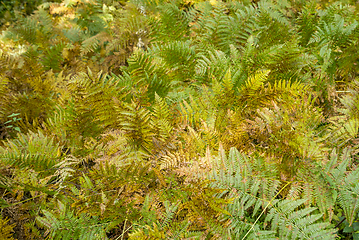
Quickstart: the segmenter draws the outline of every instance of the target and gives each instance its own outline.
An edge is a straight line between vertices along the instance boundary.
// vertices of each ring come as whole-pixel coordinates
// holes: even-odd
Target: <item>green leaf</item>
[[[350,226],[346,226],[343,230],[343,232],[347,233],[351,233],[354,232],[354,228]]]

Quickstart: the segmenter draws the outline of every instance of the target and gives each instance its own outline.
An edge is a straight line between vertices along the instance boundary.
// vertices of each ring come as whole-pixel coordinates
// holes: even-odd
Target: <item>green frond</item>
[[[345,147],[352,146],[350,147],[357,148],[356,143],[359,127],[358,111],[359,107],[358,94],[358,84],[355,80],[351,85],[347,94],[340,98],[339,99],[342,105],[337,111],[345,115],[337,116],[328,119],[330,124],[327,129],[326,134],[328,141],[332,146]]]
[[[151,115],[149,111],[143,107],[133,102],[127,105],[124,110],[119,113],[118,120],[121,131],[122,129],[125,133],[125,135],[134,150],[142,149],[146,151],[150,151],[152,143],[152,138],[153,134],[151,126]]]
[[[67,89],[72,92],[72,96],[63,96],[62,103],[48,120],[47,128],[62,138],[64,135],[72,139],[71,148],[75,145],[82,146],[87,138],[98,138],[104,131],[118,127],[118,115],[115,113],[124,110],[124,105],[122,102],[127,93],[123,86],[116,76],[111,77],[106,74],[99,73],[94,75],[89,69],[87,73],[81,73],[70,78],[67,82]],[[77,150],[81,151],[85,149],[81,147]]]
[[[170,114],[169,108],[165,100],[156,94],[155,95],[155,103],[153,107],[153,114],[154,118],[158,119],[169,120]]]
[[[164,204],[166,211],[165,210],[165,215],[163,217],[163,222],[161,223],[161,227],[163,228],[169,226],[171,221],[172,221],[175,216],[175,214],[178,208],[178,204],[172,204],[168,201],[165,201]]]
[[[334,190],[335,196],[339,197],[338,198],[338,204],[344,211],[345,216],[350,225],[353,223],[359,210],[358,198],[359,196],[357,190],[359,186],[358,183],[358,168],[347,172],[347,168],[351,164],[352,160],[349,149],[344,149],[343,153],[340,155],[333,150],[331,157],[331,161],[327,168],[329,178],[327,178],[327,181]]]
[[[181,41],[175,41],[159,46],[155,46],[151,48],[150,52],[157,54],[163,59],[169,70],[169,74],[171,78],[174,78],[178,85],[182,85],[184,81],[185,82],[192,80],[195,73],[196,58],[197,58],[194,46],[190,46],[192,45],[190,41],[183,42]]]
[[[155,137],[160,140],[164,142],[169,138],[171,137],[171,134],[173,130],[173,127],[170,122],[170,112],[168,106],[165,101],[165,100],[160,98],[156,93],[155,95],[155,102],[153,108],[153,113],[151,119],[151,124],[155,133]]]
[[[36,133],[29,132],[28,134],[23,134],[19,133],[16,138],[18,139],[8,140],[2,143],[3,146],[0,147],[0,156],[1,162],[5,164],[10,165],[21,168],[32,168],[38,171],[42,171],[51,169],[58,162],[59,158],[60,148],[58,144],[54,142],[52,138],[45,135],[40,131]]]
[[[10,29],[10,31],[6,33],[9,38],[18,38],[31,44],[44,44],[43,40],[49,38],[54,35],[54,30],[53,28],[54,24],[53,20],[51,16],[47,11],[42,8],[40,8],[34,15],[26,17],[19,17],[19,24]]]
[[[91,36],[93,36],[101,32],[105,31],[106,25],[106,20],[103,15],[100,14],[103,13],[102,5],[96,0],[94,1],[81,1],[77,6],[77,10],[75,13],[75,18],[72,19],[72,23],[73,22],[82,28],[87,33]]]
[[[280,181],[268,179],[255,172],[250,160],[238,152],[235,148],[231,148],[228,158],[223,151],[218,157],[211,158],[213,168],[207,175],[207,179],[213,181],[212,187],[218,187],[222,189],[227,189],[228,198],[233,199],[233,202],[229,204],[227,209],[230,215],[223,217],[229,221],[228,230],[232,238],[239,239],[256,239],[263,235],[263,239],[271,239],[276,237],[280,239],[311,239],[320,237],[324,239],[335,239],[334,232],[329,223],[322,220],[322,215],[315,213],[315,208],[302,206],[306,199],[296,200],[298,201],[280,200],[276,198],[285,188],[288,184],[279,190]],[[273,191],[265,192],[260,187],[263,182],[267,183],[269,188],[273,187]]]
[[[353,19],[349,20],[348,18],[341,15],[337,12],[338,13],[327,14],[331,11],[329,8],[321,18],[317,30],[309,42],[309,44],[315,44],[317,49],[316,56],[320,64],[322,71],[327,73],[333,82],[334,75],[338,72],[343,71],[348,71],[345,69],[338,69],[338,65],[342,62],[341,59],[342,57],[347,58],[344,56],[348,54],[344,53],[349,49],[353,49],[352,47],[355,43],[357,38],[357,34],[358,22]]]
[[[93,52],[98,48],[100,44],[100,40],[96,37],[98,36],[96,34],[94,37],[88,38],[82,42],[81,47],[81,53],[84,55],[89,54],[87,53]]]
[[[112,37],[111,41],[106,42],[106,50],[107,54],[115,53],[121,62],[125,63],[127,58],[130,56],[135,49],[146,48],[150,41],[149,37],[150,33],[149,20],[142,14],[140,9],[144,6],[138,6],[133,3],[128,3],[123,7],[124,9],[119,10],[113,13],[113,19],[110,24],[110,34]]]
[[[183,122],[187,125],[191,126],[196,129],[201,125],[201,119],[205,120],[210,119],[213,117],[214,109],[213,107],[207,108],[200,99],[196,100],[193,96],[189,96],[189,101],[183,100],[184,101],[180,105],[181,116],[180,117],[182,122]]]
[[[86,114],[91,113],[89,117],[94,118],[95,122],[99,123],[105,128],[112,128],[117,127],[117,116],[113,113],[124,108],[122,102],[126,95],[130,90],[126,83],[116,76],[117,75],[110,76],[101,72],[96,75],[92,73],[89,68],[87,73],[80,74],[72,78],[69,85],[77,100],[77,104],[81,113]],[[91,105],[91,109],[87,107]]]
[[[255,32],[259,27],[256,21],[257,17],[258,11],[254,6],[248,5],[242,5],[241,3],[234,7],[234,12],[233,16],[230,17],[230,26],[233,27],[231,33],[232,31],[233,36],[234,44],[237,48],[245,46],[249,37],[255,33]]]
[[[291,27],[289,20],[285,17],[281,11],[279,11],[278,5],[272,4],[268,1],[259,1],[258,6],[259,13],[257,19],[257,24],[259,25],[259,29],[256,33],[258,40],[261,44],[260,48],[264,48],[272,46],[277,44],[281,44],[285,41],[289,40],[293,37],[292,33],[294,32]],[[281,36],[283,32],[288,33],[284,36]]]
[[[329,122],[332,124],[328,127],[327,132],[326,139],[328,139],[328,143],[333,146],[341,147],[346,146],[352,146],[355,148],[357,148],[354,143],[357,138],[359,130],[359,120],[355,118],[348,119],[346,118],[339,118],[335,119],[329,119]]]
[[[349,37],[351,35],[358,25],[359,24],[355,21],[349,25],[344,26],[345,22],[344,18],[338,15],[335,15],[335,17],[332,22],[328,23],[326,22],[322,22],[323,26],[319,28],[318,29],[317,31],[313,36],[312,42],[316,42],[320,44],[320,46],[324,46],[327,44],[333,48],[340,47],[346,47],[346,44],[351,43],[347,41],[350,40]]]
[[[222,80],[225,74],[228,70],[230,66],[230,61],[226,54],[221,51],[216,50],[212,51],[209,51],[200,55],[200,57],[197,62],[196,71],[196,78],[198,79],[199,83],[203,83],[202,82],[206,83],[212,78],[219,79],[217,80]],[[234,70],[233,68],[232,71]]]
[[[129,65],[127,70],[130,74],[133,81],[140,86],[143,86],[147,88],[147,95],[151,101],[155,99],[155,93],[162,97],[166,96],[169,90],[170,86],[170,80],[167,74],[168,70],[164,65],[162,60],[154,57],[148,53],[139,51],[132,55],[128,61]]]
[[[18,38],[28,42],[31,43],[35,42],[37,38],[36,30],[38,26],[36,19],[32,18],[21,18],[20,20],[19,18],[20,25],[13,29],[12,30],[11,32],[7,33],[9,37],[16,38],[14,37],[18,37]]]
[[[315,208],[308,207],[304,209],[297,210],[306,200],[305,199],[296,201],[290,200],[284,200],[273,204],[273,208],[271,208],[266,217],[264,223],[270,222],[271,230],[279,233],[279,239],[335,239],[334,234],[333,236],[334,231],[330,228],[330,224],[327,222],[317,222],[322,218],[322,214],[315,214]]]
[[[106,235],[105,229],[108,223],[99,223],[98,217],[93,217],[83,214],[76,216],[72,213],[64,203],[58,201],[58,207],[56,211],[42,210],[44,217],[37,217],[37,221],[42,225],[46,227],[49,231],[49,236],[53,239],[71,239],[75,238],[82,239],[108,239]]]
[[[266,70],[268,71],[263,71],[256,73],[253,77],[249,78],[245,85],[244,85],[240,91],[241,92],[245,93],[248,95],[254,94],[262,87],[264,83],[267,79],[267,77],[270,72],[270,71]]]
[[[41,27],[41,31],[44,36],[50,36],[54,33],[53,24],[54,26],[52,16],[50,15],[48,11],[47,11],[43,8],[39,8],[39,10],[35,11],[36,12],[34,13],[38,15],[38,19]]]
[[[82,42],[81,47],[81,54],[84,55],[89,54],[87,53],[94,52],[99,46],[103,46],[106,42],[110,42],[112,39],[112,37],[106,32],[101,32],[96,35],[89,38],[88,38]]]
[[[255,109],[257,108],[259,104],[263,104],[264,102],[268,102],[260,92],[263,88],[266,81],[267,81],[269,73],[271,72],[267,70],[265,71],[259,71],[248,79],[238,90],[239,94],[239,99],[236,101],[243,106],[243,107],[251,109]]]
[[[63,61],[63,59],[62,52],[66,45],[64,44],[66,43],[59,43],[51,46],[44,51],[44,55],[42,60],[42,64],[44,65],[45,70],[49,70],[51,69],[55,71],[60,71],[61,69],[61,65]]]
[[[154,20],[151,27],[152,35],[157,41],[179,40],[183,40],[188,38],[189,29],[189,24],[193,18],[191,13],[194,11],[186,12],[180,8],[174,3],[168,3],[159,5],[158,8],[159,12],[161,13],[158,20]]]
[[[315,204],[323,215],[330,220],[332,220],[335,208],[339,208],[343,210],[345,216],[350,225],[352,224],[359,209],[357,204],[358,194],[356,193],[358,177],[358,168],[349,171],[347,167],[351,165],[352,160],[349,149],[344,149],[341,154],[334,150],[331,152],[329,159],[322,163],[315,165],[311,171],[305,170],[307,174],[301,174],[299,181],[293,184],[288,192],[296,192],[295,196],[291,195],[291,199],[297,199],[301,197],[307,200],[306,205]]]
[[[343,108],[340,108],[338,111],[344,114],[350,118],[358,118],[359,114],[359,96],[358,92],[359,88],[359,83],[358,81],[354,81],[349,88],[348,94],[344,95],[340,100],[343,106]]]
[[[199,9],[200,13],[198,17],[199,19],[192,27],[198,36],[201,40],[211,44],[221,51],[229,54],[229,44],[232,43],[232,29],[228,27],[228,23],[230,22],[230,18],[225,13],[226,9],[221,3],[216,6],[211,6],[210,2],[202,2]]]
[[[68,29],[66,28],[65,27],[62,31],[65,37],[73,43],[75,43],[81,41],[84,36],[84,34],[82,30],[81,30],[79,26],[74,26]]]
[[[303,8],[298,17],[296,20],[298,24],[299,30],[298,28],[298,32],[300,36],[300,43],[302,46],[306,46],[309,42],[316,30],[319,19],[319,17],[318,13],[315,8],[316,4],[315,5],[313,1],[312,3],[308,3],[308,5]]]
[[[304,71],[306,71],[314,58],[304,54],[305,50],[299,46],[296,40],[283,44],[279,44],[272,46],[261,53],[265,56],[264,66],[271,71],[270,75],[272,79],[284,79],[289,81],[298,80],[303,81],[308,79],[302,79]]]

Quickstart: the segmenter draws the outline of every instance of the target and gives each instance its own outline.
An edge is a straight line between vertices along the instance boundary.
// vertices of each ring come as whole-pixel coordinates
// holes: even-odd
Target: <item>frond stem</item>
[[[244,240],[254,227],[255,225],[263,214],[268,207],[275,198],[279,195],[281,191],[285,189],[291,182],[287,182],[287,184],[281,188],[278,192],[268,203],[261,213],[257,218],[250,229],[248,231],[242,239],[243,240]]]

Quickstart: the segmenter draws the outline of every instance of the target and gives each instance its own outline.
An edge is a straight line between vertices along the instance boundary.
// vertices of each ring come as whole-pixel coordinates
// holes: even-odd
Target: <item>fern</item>
[[[42,62],[46,71],[51,69],[55,71],[60,71],[61,63],[63,62],[62,53],[63,49],[65,48],[65,44],[64,43],[60,43],[50,47],[48,48],[50,49],[46,49],[45,52]]]
[[[13,232],[13,227],[14,229],[15,224],[11,224],[11,225],[8,224],[9,220],[5,218],[0,217],[0,233],[3,239],[6,240],[13,240],[14,238],[12,236],[11,232]]]
[[[173,130],[173,127],[170,122],[169,108],[164,99],[161,99],[156,93],[155,98],[155,103],[153,107],[153,116],[151,119],[151,124],[154,132],[157,139],[164,142],[171,137],[171,134]]]
[[[223,79],[224,75],[228,70],[230,66],[230,62],[228,58],[225,54],[225,53],[221,51],[216,50],[214,51],[209,51],[201,56],[200,54],[201,59],[198,59],[198,63],[196,67],[197,78],[199,82],[200,83],[208,81],[212,78],[219,80]]]
[[[162,61],[159,59],[157,59],[146,53],[138,52],[129,59],[129,65],[128,70],[130,73],[133,80],[134,81],[141,86],[147,87],[147,95],[149,99],[153,101],[155,96],[155,91],[159,96],[164,97],[168,93],[170,86],[170,80],[167,75],[167,69],[163,65]]]
[[[313,35],[313,34],[316,30],[319,18],[318,13],[315,8],[315,4],[313,3],[309,3],[308,5],[304,7],[302,11],[298,14],[300,14],[298,18],[297,17],[297,22],[299,26],[298,33],[300,34],[301,40],[300,38],[300,43],[302,46],[306,46],[309,42]]]
[[[199,17],[200,19],[193,27],[195,32],[198,34],[198,38],[205,42],[213,44],[217,49],[222,51],[228,53],[229,48],[229,43],[231,43],[232,37],[232,29],[228,27],[229,17],[224,13],[226,10],[223,5],[221,5],[210,7],[211,6],[209,2],[203,2],[202,5],[199,5],[199,10],[201,13]]]
[[[9,165],[13,165],[22,168],[26,168],[30,167],[36,170],[47,170],[53,167],[57,163],[59,156],[59,152],[60,148],[58,144],[53,142],[52,138],[45,135],[41,132],[33,133],[31,132],[27,134],[23,134],[19,133],[17,139],[4,142],[2,147],[0,147],[0,157],[2,162]]]
[[[329,9],[324,13],[317,29],[309,43],[316,43],[318,50],[317,57],[320,62],[322,70],[328,74],[333,82],[333,77],[337,70],[337,65],[339,64],[340,60],[343,50],[348,49],[353,43],[354,32],[358,25],[357,20],[350,23],[345,23],[344,17],[340,15],[338,10],[343,6],[340,5],[333,5],[331,9]],[[337,6],[339,9],[336,9]]]
[[[266,217],[265,222],[271,221],[271,230],[276,230],[279,234],[279,239],[334,239],[333,230],[329,228],[330,224],[326,222],[317,222],[322,216],[322,214],[314,214],[315,208],[307,208],[299,210],[293,212],[293,209],[295,209],[304,203],[306,201],[305,199],[296,201],[288,200],[275,204]]]
[[[101,32],[96,35],[89,38],[88,38],[82,42],[81,47],[81,54],[84,55],[89,54],[87,53],[93,52],[97,49],[102,45],[105,45],[105,43],[110,41],[111,39],[111,38],[107,32]]]
[[[104,230],[108,224],[104,223],[100,224],[98,222],[98,218],[94,217],[90,217],[83,214],[79,216],[74,216],[73,213],[67,210],[67,206],[63,203],[59,201],[58,204],[58,210],[54,213],[46,210],[42,210],[44,217],[38,217],[36,220],[50,230],[49,235],[52,239],[71,239],[75,238],[82,239],[108,239]]]
[[[157,41],[169,40],[186,39],[188,35],[189,31],[189,24],[193,18],[192,11],[188,11],[187,13],[183,10],[178,7],[175,3],[169,3],[158,6],[158,8],[161,14],[159,20],[153,22],[151,27],[153,36]]]
[[[133,102],[132,104],[127,106],[125,110],[120,113],[119,120],[121,129],[124,131],[129,141],[131,146],[136,150],[142,149],[148,152],[151,148],[152,142],[152,136],[153,134],[151,130],[150,123],[150,115],[149,111],[140,106]]]
[[[315,208],[308,208],[298,209],[306,200],[291,201],[275,199],[276,197],[288,184],[280,190],[279,187],[279,181],[271,180],[260,176],[260,174],[253,169],[250,161],[236,150],[232,148],[227,159],[223,150],[220,150],[220,156],[211,158],[213,166],[212,170],[207,174],[209,180],[213,180],[212,186],[227,189],[228,197],[234,199],[233,203],[228,205],[228,210],[230,214],[224,217],[229,223],[228,233],[232,238],[241,239],[255,239],[259,238],[268,239],[279,237],[279,239],[304,239],[320,237],[324,239],[334,239],[334,229],[331,228],[328,222],[318,221],[323,215],[314,213]],[[265,189],[272,188],[274,191],[265,192],[259,187],[263,182],[268,184]],[[261,218],[265,212],[266,218]]]
[[[11,216],[17,225],[13,238],[26,239],[91,239],[124,238],[137,239],[326,239],[347,238],[354,234],[359,209],[358,200],[358,91],[355,81],[358,70],[358,15],[353,4],[331,3],[320,0],[309,3],[301,1],[183,1],[141,0],[113,2],[109,1],[67,0],[60,4],[45,3],[32,15],[21,17],[9,27],[4,25],[5,32],[0,40],[0,136],[6,140],[0,142],[0,190],[3,196],[1,206],[4,216]]]
[[[357,168],[348,171],[347,167],[350,166],[352,160],[350,156],[350,151],[345,148],[341,154],[334,150],[331,154],[329,159],[326,162],[314,165],[312,170],[304,174],[303,172],[298,179],[298,182],[294,182],[289,191],[290,195],[287,196],[293,199],[298,199],[301,195],[307,199],[306,205],[313,204],[317,205],[321,213],[325,214],[324,216],[330,220],[334,217],[335,204],[344,211],[346,219],[348,220],[349,224],[353,223],[356,214],[358,210],[357,201],[357,196],[354,192],[357,186],[356,181]]]
[[[233,26],[232,34],[234,35],[235,47],[239,48],[245,46],[250,36],[253,35],[258,28],[258,26],[256,22],[256,15],[258,11],[254,6],[249,5],[242,5],[242,3],[241,3],[234,5],[235,3],[231,6],[233,9],[234,13],[232,17],[230,19],[231,26]]]
[[[21,61],[15,57],[17,54],[14,56],[10,56],[12,55],[8,54],[2,50],[0,52],[0,69],[1,69],[0,73],[3,74],[7,71],[7,70],[16,68],[21,65]]]
[[[329,170],[330,177],[334,182],[333,187],[336,187],[338,192],[339,204],[343,209],[346,217],[350,225],[352,224],[359,209],[357,202],[358,196],[355,191],[358,187],[357,180],[357,173],[358,169],[355,169],[346,174],[346,169],[352,159],[350,159],[348,150],[345,150],[342,156],[342,160],[336,167],[335,165],[338,160],[338,155],[334,152],[332,153],[331,160],[332,160],[328,170]],[[333,183],[332,181],[329,183]]]
[[[89,2],[85,1],[81,1],[77,6],[77,10],[73,22],[79,26],[83,29],[85,29],[85,32],[89,34],[91,36],[93,36],[100,32],[104,31],[106,26],[106,22],[104,18],[102,16],[101,18],[102,9],[100,4],[97,0]]]
[[[62,30],[63,33],[65,37],[69,40],[74,43],[77,42],[82,41],[80,40],[84,38],[84,34],[81,30],[80,27],[76,26],[71,27],[73,28],[66,29],[66,28]]]
[[[184,42],[180,41],[176,41],[160,46],[154,46],[150,51],[154,54],[158,54],[162,58],[163,58],[169,70],[168,73],[172,79],[173,77],[175,82],[174,84],[183,85],[184,82],[187,82],[192,80],[195,73],[196,58],[197,58],[194,46],[191,46],[191,41]]]
[[[280,32],[284,32],[291,33],[292,31],[290,26],[290,22],[283,15],[278,9],[278,5],[268,3],[270,2],[263,1],[258,4],[258,9],[260,13],[257,19],[258,23],[260,27],[257,33],[258,39],[261,44],[260,48],[265,48],[276,44],[280,44],[284,41],[289,40],[291,34],[285,35],[288,37],[280,37]]]
[[[358,132],[358,105],[357,82],[353,82],[347,94],[339,99],[342,105],[337,111],[344,115],[333,117],[329,119],[330,124],[327,129],[326,134],[327,132],[326,138],[327,137],[329,143],[334,146],[345,147],[350,146],[355,149],[357,148],[355,142],[357,138]]]

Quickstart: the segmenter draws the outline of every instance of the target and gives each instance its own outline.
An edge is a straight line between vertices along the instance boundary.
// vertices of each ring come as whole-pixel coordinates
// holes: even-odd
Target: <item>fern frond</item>
[[[350,118],[358,118],[359,114],[359,96],[358,92],[359,88],[359,83],[358,81],[354,81],[351,85],[349,89],[349,93],[341,98],[340,97],[340,101],[343,106],[343,108],[340,108],[338,111],[344,114]]]
[[[14,231],[13,229],[15,225],[16,224],[14,224],[9,225],[8,223],[9,221],[10,220],[5,218],[5,220],[1,215],[0,218],[0,234],[4,240],[13,240],[12,233]]]
[[[298,32],[301,38],[299,43],[303,46],[306,46],[309,42],[316,30],[319,19],[319,17],[318,13],[315,8],[315,4],[314,3],[310,3],[305,7],[303,8],[299,15],[297,19],[298,27],[299,27]]]
[[[259,27],[256,21],[257,17],[256,14],[258,14],[258,10],[254,6],[248,5],[237,4],[236,6],[233,6],[234,10],[234,14],[230,19],[231,23],[230,24],[233,28],[232,33],[234,38],[235,44],[234,42],[235,47],[239,48],[245,46],[247,42],[247,40],[250,36],[255,34],[255,32]]]
[[[170,225],[170,223],[173,219],[175,216],[176,210],[177,212],[178,206],[180,204],[172,204],[168,201],[165,201],[164,204],[166,211],[165,210],[165,215],[161,224],[161,227],[164,228]]]
[[[229,229],[232,237],[239,239],[246,237],[249,239],[255,239],[263,234],[268,239],[279,237],[279,239],[291,239],[292,237],[300,239],[308,239],[320,237],[324,239],[335,239],[334,232],[329,223],[321,220],[322,214],[315,214],[315,208],[306,207],[298,210],[298,207],[302,206],[306,199],[296,201],[280,200],[275,197],[284,189],[279,190],[280,181],[273,181],[262,177],[252,168],[251,163],[246,157],[239,153],[236,149],[232,148],[227,158],[223,151],[218,157],[211,158],[213,166],[212,170],[207,174],[207,178],[213,181],[212,186],[227,189],[230,198],[234,199],[233,203],[228,205],[228,210],[231,215],[224,217],[230,222]],[[262,182],[266,182],[274,187],[274,191],[266,193],[270,195],[264,195],[260,187]],[[266,213],[266,217],[261,219],[262,213]]]
[[[155,102],[153,108],[153,114],[151,118],[151,124],[154,130],[156,136],[155,137],[160,140],[164,142],[170,137],[173,130],[173,126],[170,124],[170,120],[169,109],[164,99],[161,99],[156,93],[155,95]]]
[[[187,81],[191,80],[195,74],[196,57],[195,47],[191,46],[191,42],[187,41],[186,42],[178,41],[174,41],[160,46],[151,47],[153,48],[150,51],[164,59],[165,62],[169,69],[169,74],[171,78],[175,78],[179,85]]]
[[[58,201],[58,210],[53,212],[46,210],[42,210],[44,217],[37,217],[37,221],[44,226],[50,231],[50,237],[54,239],[71,239],[75,238],[84,239],[108,239],[106,235],[105,229],[108,223],[99,224],[99,219],[96,217],[87,216],[86,214],[81,214],[80,216],[76,216],[66,208],[69,208],[62,202]]]
[[[331,124],[328,128],[327,131],[326,139],[328,139],[329,144],[340,148],[343,147],[353,145],[352,143],[354,143],[357,138],[359,130],[359,120],[355,118],[352,118],[348,119],[341,117],[343,118],[336,118],[329,119],[329,120]],[[355,145],[352,147],[357,148]]]
[[[214,51],[208,51],[208,52],[201,55],[197,62],[196,71],[196,77],[199,81],[200,83],[202,82],[206,83],[207,82],[212,78],[219,80],[222,80],[225,74],[228,70],[230,66],[230,61],[229,59],[224,52],[216,50]]]
[[[209,2],[204,2],[200,5],[199,11],[201,12],[198,19],[193,27],[198,36],[201,40],[211,44],[217,49],[226,53],[229,53],[229,44],[232,43],[232,29],[228,27],[228,23],[230,22],[230,18],[224,13],[226,10],[224,5],[220,4],[216,6],[211,6]]]
[[[2,144],[4,145],[0,147],[0,158],[3,163],[10,165],[16,166],[20,168],[25,168],[30,167],[38,171],[47,170],[51,169],[58,161],[60,148],[59,145],[53,142],[53,139],[45,135],[41,132],[33,133],[31,132],[27,134],[23,134],[19,133],[16,139],[7,141]]]
[[[21,24],[14,29],[12,30],[12,34],[13,34],[20,39],[22,39],[30,43],[34,43],[36,41],[37,37],[36,30],[38,26],[36,19],[32,18],[21,18],[19,21]]]
[[[0,73],[2,76],[5,72],[6,71],[10,70],[15,69],[21,66],[20,63],[22,62],[16,57],[11,55],[7,53],[2,50],[0,50]]]
[[[259,14],[257,18],[258,25],[260,26],[258,30],[260,30],[256,34],[261,45],[262,50],[264,48],[283,43],[284,41],[288,40],[292,37],[291,33],[293,31],[287,18],[284,17],[282,12],[279,10],[278,5],[272,4],[268,2],[263,1],[258,3]],[[285,38],[280,34],[284,32],[288,33]]]
[[[63,59],[62,52],[65,47],[65,43],[59,43],[52,46],[45,50],[44,56],[42,60],[42,64],[44,65],[45,70],[49,70],[51,69],[55,71],[60,71],[61,69],[61,64],[63,61]]]
[[[322,216],[322,214],[313,214],[316,208],[311,208],[309,207],[301,210],[293,211],[303,204],[306,200],[304,199],[295,201],[291,200],[285,200],[276,203],[266,216],[265,223],[271,220],[271,230],[279,233],[279,238],[282,239],[334,239],[333,230],[329,228],[330,224],[327,222],[317,222]]]
[[[267,79],[267,77],[269,73],[269,71],[261,71],[263,72],[258,72],[255,76],[251,77],[246,83],[241,90],[241,92],[245,93],[249,94],[247,95],[253,94],[260,89],[263,84]]]
[[[151,116],[149,111],[137,104],[133,102],[133,103],[128,105],[124,110],[120,112],[118,119],[121,129],[125,132],[125,136],[129,139],[128,140],[135,150],[142,149],[146,151],[150,151],[152,143],[152,139],[153,133],[150,124],[150,118]]]
[[[141,52],[137,52],[128,60],[129,64],[128,70],[130,73],[133,80],[138,84],[147,87],[147,96],[151,99],[149,100],[154,100],[156,92],[160,97],[165,97],[169,90],[170,86],[170,80],[167,74],[168,71],[161,60],[155,58],[151,55],[147,53]]]
[[[244,101],[242,103],[243,106],[249,107],[253,109],[257,108],[258,105],[263,99],[259,101],[258,100],[255,96],[258,96],[258,94],[263,87],[265,82],[267,81],[270,71],[266,70],[268,71],[261,71],[257,72],[254,76],[250,77],[246,82],[239,90],[240,97],[241,101],[238,102]]]
[[[75,43],[81,41],[84,37],[84,33],[80,28],[79,26],[72,26],[72,27],[68,29],[64,28],[62,31],[65,37],[73,43]]]
[[[314,204],[319,208],[320,212],[324,214],[325,218],[332,220],[335,207],[342,208],[346,218],[351,223],[355,219],[354,215],[358,212],[359,209],[357,204],[358,196],[356,192],[358,175],[357,176],[358,169],[356,168],[348,171],[348,166],[351,166],[352,159],[350,156],[350,151],[345,148],[341,154],[334,150],[332,152],[329,159],[323,163],[316,165],[309,173],[300,175],[299,181],[292,186],[293,190],[296,191],[300,190],[299,195],[308,200],[305,205]],[[298,195],[297,195],[296,199],[298,199]]]
[[[151,27],[153,36],[157,41],[179,40],[183,40],[188,38],[189,28],[189,24],[192,19],[191,15],[191,11],[186,12],[178,7],[175,3],[168,3],[159,6],[160,16],[159,20],[153,22]]]
[[[106,42],[110,42],[110,40],[112,40],[111,36],[106,32],[101,32],[96,35],[89,38],[88,38],[82,42],[81,47],[81,54],[84,55],[89,54],[87,53],[93,52],[99,47],[104,45]]]
[[[183,162],[183,158],[180,154],[174,153],[168,153],[168,154],[162,157],[159,162],[159,167],[161,170],[164,169],[174,169],[178,167],[179,167],[180,163]]]

